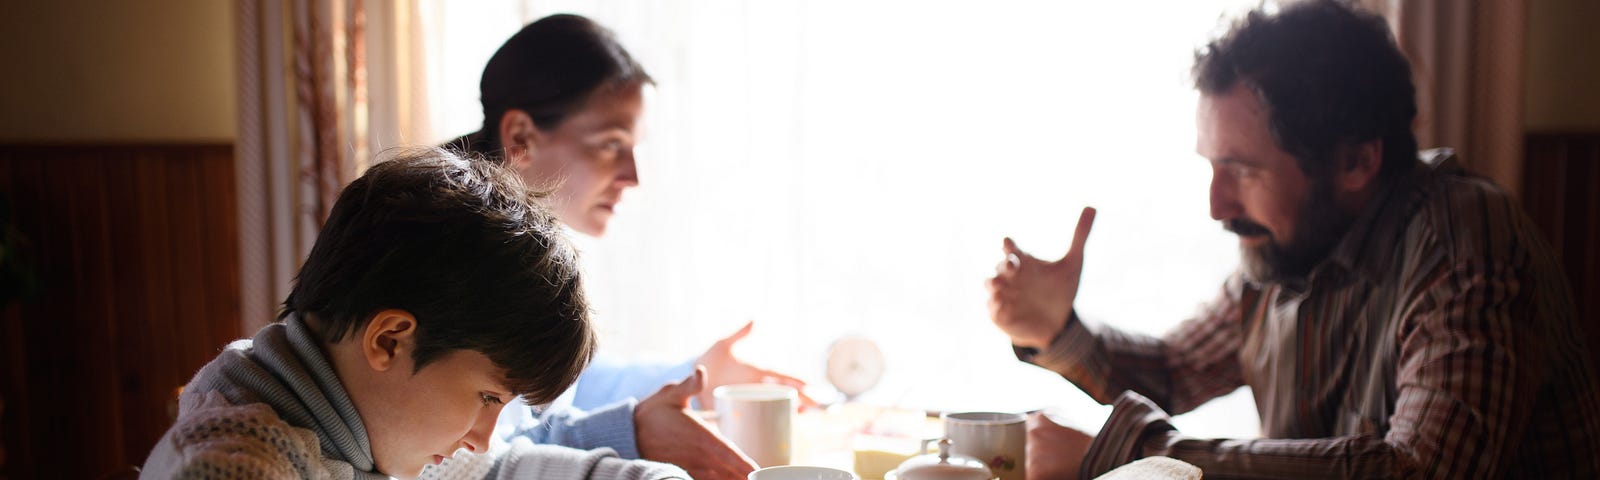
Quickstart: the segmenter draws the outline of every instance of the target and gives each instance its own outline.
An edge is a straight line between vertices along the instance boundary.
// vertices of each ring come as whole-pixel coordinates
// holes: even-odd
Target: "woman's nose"
[[[631,147],[624,151],[624,156],[620,165],[616,181],[625,187],[631,187],[639,185],[640,181],[638,175],[634,151]]]

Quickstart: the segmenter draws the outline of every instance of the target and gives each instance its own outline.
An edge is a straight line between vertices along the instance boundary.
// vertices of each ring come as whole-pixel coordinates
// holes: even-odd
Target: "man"
[[[1042,262],[1004,243],[1008,257],[990,283],[992,320],[1013,339],[1019,358],[1055,371],[1101,402],[1115,406],[1096,438],[1041,420],[1031,435],[1030,473],[1093,476],[1140,457],[1162,455],[1200,466],[1207,478],[1374,477],[1483,477],[1596,478],[1600,470],[1600,392],[1565,280],[1548,247],[1513,200],[1488,182],[1459,173],[1449,155],[1433,154],[1419,163],[1410,127],[1416,111],[1409,67],[1382,19],[1328,0],[1284,6],[1278,14],[1253,12],[1197,54],[1194,75],[1199,92],[1197,152],[1212,164],[1211,216],[1240,237],[1241,267],[1203,312],[1158,340],[1081,321],[1072,311],[1093,211],[1086,208],[1069,254],[1058,262]],[[1261,418],[1262,440],[1203,440],[1186,437],[1169,425],[1168,415],[1187,411],[1243,385],[1251,385]]]
[[[141,475],[146,478],[410,478],[458,450],[486,453],[499,410],[519,396],[531,402],[548,402],[574,383],[592,355],[595,342],[573,248],[562,235],[553,216],[511,171],[487,163],[463,160],[441,149],[400,150],[343,189],[284,303],[280,321],[264,328],[251,339],[234,342],[196,375],[183,391],[177,421],[152,450]],[[481,456],[483,468],[455,478],[641,479],[688,478],[678,467],[646,461],[620,459],[612,449],[581,450],[521,442]]]

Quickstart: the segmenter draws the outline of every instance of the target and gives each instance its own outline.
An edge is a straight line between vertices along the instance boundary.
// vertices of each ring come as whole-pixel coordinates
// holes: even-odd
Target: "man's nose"
[[[1210,214],[1212,218],[1219,221],[1237,217],[1242,213],[1242,208],[1237,199],[1236,185],[1231,177],[1220,172],[1214,170],[1209,192],[1210,208]]]

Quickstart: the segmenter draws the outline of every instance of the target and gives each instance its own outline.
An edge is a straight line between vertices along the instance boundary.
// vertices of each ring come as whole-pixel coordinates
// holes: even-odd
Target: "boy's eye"
[[[486,393],[480,393],[481,401],[485,406],[493,404],[503,404],[503,401],[497,397]]]

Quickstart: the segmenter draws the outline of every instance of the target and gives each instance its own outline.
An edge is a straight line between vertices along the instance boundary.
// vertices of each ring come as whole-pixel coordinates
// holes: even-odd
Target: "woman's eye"
[[[480,393],[480,398],[482,402],[485,406],[493,404],[501,404],[504,402],[497,397],[486,393]]]

